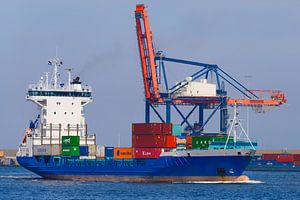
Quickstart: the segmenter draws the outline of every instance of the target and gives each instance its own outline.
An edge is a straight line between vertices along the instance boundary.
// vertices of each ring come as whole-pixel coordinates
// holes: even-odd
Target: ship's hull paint
[[[76,158],[56,157],[49,156],[51,157],[17,157],[19,164],[25,168],[45,178],[53,179],[74,180],[108,181],[117,182],[177,182],[200,181],[231,181],[238,180],[243,173],[251,158],[251,156],[203,156],[181,157],[164,156],[156,159],[146,159],[118,160],[80,160]],[[60,159],[60,163],[55,163],[54,158]]]

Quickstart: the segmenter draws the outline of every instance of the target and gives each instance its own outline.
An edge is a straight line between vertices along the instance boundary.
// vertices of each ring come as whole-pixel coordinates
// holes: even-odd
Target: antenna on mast
[[[59,76],[58,67],[62,66],[63,64],[62,59],[60,58],[54,58],[56,59],[52,59],[48,61],[48,65],[50,65],[54,67],[53,70],[52,78],[53,82],[52,84],[55,90],[56,88],[57,90]]]
[[[73,68],[66,68],[65,70],[67,71],[68,75],[68,87],[70,90],[71,84],[71,70],[72,72]]]

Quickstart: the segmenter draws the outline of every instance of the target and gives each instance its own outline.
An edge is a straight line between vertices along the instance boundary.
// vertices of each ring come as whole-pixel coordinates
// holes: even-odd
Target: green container
[[[62,149],[62,155],[65,156],[80,156],[80,150],[79,146],[63,146]]]
[[[79,136],[62,136],[62,146],[79,146]]]
[[[208,149],[209,146],[213,139],[213,137],[209,137],[201,136],[199,137],[193,137],[192,140],[192,148]]]
[[[172,128],[172,135],[175,136],[181,136],[181,125],[173,125]]]
[[[213,141],[218,142],[226,142],[228,136],[216,136],[218,137],[214,137]],[[233,142],[234,140],[233,136],[230,136],[228,142]]]

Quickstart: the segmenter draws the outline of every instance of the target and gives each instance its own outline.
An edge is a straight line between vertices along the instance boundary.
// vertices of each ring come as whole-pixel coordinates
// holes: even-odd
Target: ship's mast
[[[52,84],[54,89],[57,89],[59,78],[59,76],[58,67],[62,66],[63,62],[62,63],[62,59],[58,58],[54,58],[56,59],[52,59],[48,61],[48,65],[54,66],[53,67],[53,75],[52,80],[53,80]]]
[[[68,68],[64,70],[68,71],[67,72],[68,74],[68,89],[71,89],[71,74],[72,68]]]

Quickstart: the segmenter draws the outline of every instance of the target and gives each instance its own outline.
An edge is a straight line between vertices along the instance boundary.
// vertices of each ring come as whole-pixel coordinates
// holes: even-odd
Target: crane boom
[[[137,37],[140,56],[143,78],[145,93],[146,99],[157,99],[160,97],[159,93],[157,75],[156,67],[155,62],[155,57],[152,40],[152,37],[147,13],[144,5],[137,5],[135,10],[136,28]]]
[[[256,93],[257,93],[260,98],[256,99],[236,99],[230,98],[226,101],[228,105],[232,105],[236,104],[242,106],[279,106],[286,103],[287,101],[287,100],[283,91],[275,90],[250,90],[251,92]],[[268,94],[271,96],[266,98],[265,98],[262,96],[266,94]]]

